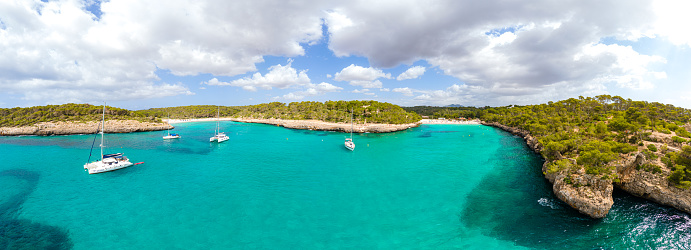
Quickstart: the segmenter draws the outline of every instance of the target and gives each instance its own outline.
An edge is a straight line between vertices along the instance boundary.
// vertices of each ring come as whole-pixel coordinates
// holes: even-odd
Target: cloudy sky
[[[406,106],[458,104],[472,106],[497,106],[513,104],[537,104],[574,97],[606,94],[691,108],[691,14],[691,1],[534,0],[530,1],[485,0],[379,1],[181,0],[54,0],[1,0],[0,5],[0,108],[69,103],[98,103],[105,99],[110,105],[131,109],[202,104],[223,105],[245,105],[277,101],[378,100]]]

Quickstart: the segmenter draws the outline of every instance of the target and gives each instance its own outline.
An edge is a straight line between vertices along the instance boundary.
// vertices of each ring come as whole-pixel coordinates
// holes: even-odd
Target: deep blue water
[[[221,144],[208,143],[215,126],[213,122],[179,123],[174,131],[183,135],[180,140],[162,141],[163,132],[106,134],[106,153],[122,152],[133,161],[146,163],[118,171],[89,176],[83,169],[94,135],[38,137],[0,137],[0,248],[107,249],[473,249],[666,249],[689,249],[691,217],[687,214],[621,193],[615,193],[615,204],[606,219],[594,220],[579,214],[554,197],[550,185],[541,174],[542,159],[527,149],[522,139],[493,128],[479,125],[426,125],[397,133],[353,135],[357,148],[352,153],[343,147],[344,133],[286,129],[269,125],[225,122],[221,125],[231,139]]]

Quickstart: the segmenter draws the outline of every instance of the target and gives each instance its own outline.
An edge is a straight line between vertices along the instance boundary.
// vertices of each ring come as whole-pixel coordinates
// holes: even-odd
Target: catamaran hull
[[[107,172],[122,169],[128,167],[135,165],[134,164],[130,162],[124,162],[116,164],[111,164],[109,165],[97,164],[101,162],[97,162],[97,163],[86,164],[84,168],[88,170],[89,174],[95,174]]]

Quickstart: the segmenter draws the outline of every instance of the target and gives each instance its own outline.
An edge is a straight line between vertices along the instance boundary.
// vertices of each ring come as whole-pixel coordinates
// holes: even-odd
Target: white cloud
[[[365,93],[370,91],[370,89],[365,88],[363,89],[359,89],[361,90],[356,89],[350,92],[355,93]]]
[[[388,88],[380,88],[379,91],[382,92],[388,92],[391,90]]]
[[[688,12],[691,8],[691,2],[687,1],[665,0],[657,0],[653,2],[653,10],[655,11],[657,18],[655,25],[655,29],[654,33],[656,33],[666,37],[673,43],[679,45],[686,44],[687,46],[691,46],[691,33],[688,28],[688,24],[691,23],[691,16]]]
[[[133,0],[105,1],[100,4],[102,14],[99,18],[86,10],[87,1],[62,0],[46,1],[19,0],[0,2],[0,89],[26,100],[35,100],[40,103],[91,102],[103,100],[132,100],[193,93],[184,84],[158,83],[157,69],[167,70],[175,75],[196,75],[202,73],[231,76],[256,70],[255,64],[263,61],[264,55],[287,56],[298,56],[306,53],[300,43],[313,44],[321,39],[325,3],[319,2],[216,1],[166,0],[138,1]]]
[[[403,94],[405,96],[413,96],[413,91],[409,87],[406,87],[402,88],[395,88],[391,91]]]
[[[565,93],[580,95],[596,92],[602,93],[611,87],[638,90],[655,88],[656,80],[666,78],[666,72],[659,67],[667,62],[662,58],[644,54],[632,48],[616,44],[617,40],[635,40],[660,34],[660,26],[672,27],[666,36],[676,35],[679,43],[684,43],[690,33],[685,27],[688,17],[677,2],[663,1],[653,10],[652,1],[640,0],[625,3],[616,1],[582,2],[558,2],[542,0],[528,4],[520,2],[478,1],[439,1],[434,4],[403,0],[395,2],[379,2],[375,4],[363,1],[340,5],[332,14],[348,20],[348,25],[329,30],[330,42],[329,46],[337,56],[362,56],[367,58],[373,67],[391,67],[423,60],[458,79],[474,90],[462,95],[466,99],[482,99],[487,104],[518,100],[535,103],[535,93],[548,93],[554,97],[569,97]],[[656,12],[673,13],[667,18],[658,19]],[[570,91],[554,91],[555,85]],[[614,40],[614,44],[600,44],[606,40]],[[434,98],[434,92],[420,94]],[[456,92],[454,104],[460,99]],[[396,79],[406,79],[403,74]],[[450,90],[440,90],[446,94]]]
[[[417,78],[425,73],[426,69],[425,67],[421,66],[414,66],[402,73],[396,78],[398,81]]]
[[[383,85],[381,81],[375,79],[382,78],[390,79],[392,76],[388,73],[384,73],[382,70],[369,67],[367,68],[352,64],[334,75],[334,80],[339,81],[349,81],[349,85],[358,86],[365,88],[382,88]]]
[[[370,67],[366,68],[352,64],[351,65],[343,69],[339,72],[335,74],[334,80],[341,81],[373,81],[379,78],[385,78],[390,79],[391,75],[388,73],[384,73],[382,70],[373,68]]]
[[[380,80],[370,81],[355,80],[349,82],[350,85],[357,86],[365,88],[382,88],[383,86],[383,84]]]
[[[212,85],[224,85],[240,87],[249,91],[255,91],[259,88],[269,90],[273,88],[287,88],[293,86],[301,86],[310,84],[310,80],[307,74],[307,70],[303,70],[299,72],[292,67],[292,60],[289,60],[287,65],[284,66],[279,64],[269,67],[269,71],[267,74],[263,75],[256,73],[251,76],[229,82],[219,82],[215,77],[208,82],[203,83],[205,84]]]
[[[324,94],[328,92],[338,92],[344,89],[329,83],[323,82],[319,84],[307,84],[305,91],[292,92],[282,96],[283,97],[277,97],[273,99],[297,100],[301,100],[309,96],[315,96]]]

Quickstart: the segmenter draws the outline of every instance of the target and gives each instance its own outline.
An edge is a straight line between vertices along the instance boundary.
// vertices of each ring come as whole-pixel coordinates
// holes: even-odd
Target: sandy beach
[[[470,125],[476,125],[481,124],[481,121],[476,119],[474,120],[467,120],[463,121],[459,120],[441,119],[422,119],[419,123],[426,124],[449,124]]]

